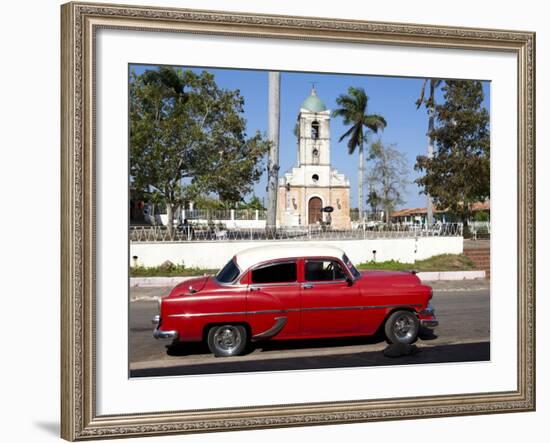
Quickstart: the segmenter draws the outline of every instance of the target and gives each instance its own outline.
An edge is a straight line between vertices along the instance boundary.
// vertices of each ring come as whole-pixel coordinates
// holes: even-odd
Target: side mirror
[[[348,285],[348,286],[352,286],[354,284],[354,280],[350,277],[348,277],[350,276],[346,277],[346,281]]]

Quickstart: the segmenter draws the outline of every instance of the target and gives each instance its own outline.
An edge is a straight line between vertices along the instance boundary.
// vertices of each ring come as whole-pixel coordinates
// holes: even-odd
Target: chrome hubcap
[[[411,339],[414,332],[415,327],[414,322],[409,316],[400,316],[395,321],[393,330],[395,335],[400,339]]]
[[[214,336],[214,342],[218,348],[226,352],[232,352],[240,345],[241,341],[241,337],[237,329],[233,326],[223,326],[217,330]]]

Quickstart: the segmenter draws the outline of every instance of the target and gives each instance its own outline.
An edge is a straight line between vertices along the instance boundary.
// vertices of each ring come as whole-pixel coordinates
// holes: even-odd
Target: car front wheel
[[[416,340],[419,329],[419,323],[418,319],[414,313],[407,311],[396,311],[389,316],[385,324],[385,334],[389,342],[396,344],[411,344]]]
[[[219,357],[226,357],[238,355],[245,349],[247,342],[247,332],[245,327],[241,325],[226,324],[214,326],[209,329],[207,339],[208,347],[213,354]]]

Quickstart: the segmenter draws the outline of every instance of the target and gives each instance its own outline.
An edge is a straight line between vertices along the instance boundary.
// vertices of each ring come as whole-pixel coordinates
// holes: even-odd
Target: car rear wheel
[[[226,357],[238,355],[245,349],[247,342],[247,332],[245,326],[239,325],[225,324],[227,325],[217,325],[210,328],[208,332],[207,341],[210,351],[215,355],[219,357]]]
[[[396,311],[389,316],[385,324],[385,334],[389,342],[396,344],[411,344],[416,340],[419,329],[419,323],[418,319],[414,313],[407,311]]]

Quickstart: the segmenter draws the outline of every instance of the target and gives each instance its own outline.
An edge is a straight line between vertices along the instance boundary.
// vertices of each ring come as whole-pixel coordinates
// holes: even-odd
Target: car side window
[[[259,268],[252,271],[252,283],[255,284],[278,283],[284,283],[295,282],[297,279],[297,269],[296,262],[287,262],[283,263],[277,263]]]
[[[305,264],[305,277],[306,281],[330,281],[345,280],[347,276],[345,272],[337,261],[327,260],[307,260]]]

